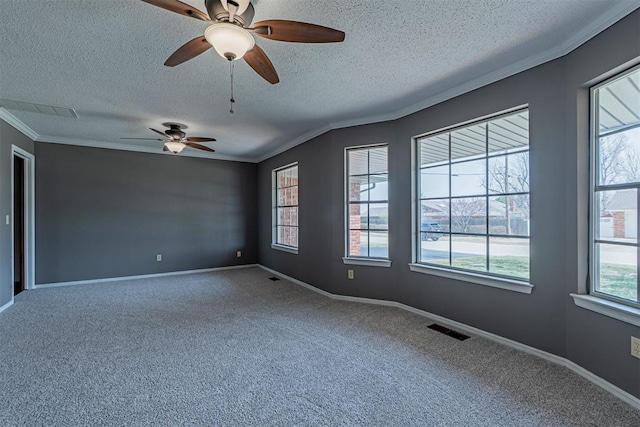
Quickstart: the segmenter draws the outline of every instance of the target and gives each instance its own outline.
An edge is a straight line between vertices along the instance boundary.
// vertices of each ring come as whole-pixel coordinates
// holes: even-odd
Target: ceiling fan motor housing
[[[174,140],[178,140],[179,141],[185,138],[186,134],[186,133],[182,131],[178,125],[170,125],[170,129],[169,129],[164,132]]]
[[[225,9],[220,0],[205,0],[205,6],[211,19],[218,21],[228,21],[229,17],[229,12]],[[250,2],[247,8],[242,14],[234,16],[234,23],[240,24],[244,27],[248,27],[251,23],[254,17],[255,11],[253,6]]]

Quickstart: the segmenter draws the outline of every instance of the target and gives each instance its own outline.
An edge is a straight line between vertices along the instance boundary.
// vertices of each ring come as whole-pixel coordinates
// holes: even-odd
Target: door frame
[[[25,278],[24,289],[27,290],[35,289],[35,156],[15,145],[11,145],[11,225],[11,267],[12,287],[15,280],[15,220],[14,216],[15,208],[15,192],[14,173],[15,157],[21,158],[24,162],[24,199],[25,203],[24,208],[24,258]]]

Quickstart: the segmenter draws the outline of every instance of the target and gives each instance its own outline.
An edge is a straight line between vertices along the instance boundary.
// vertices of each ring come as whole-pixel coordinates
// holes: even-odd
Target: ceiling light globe
[[[213,46],[217,53],[224,58],[235,60],[241,59],[245,53],[253,48],[255,44],[255,39],[248,31],[236,25],[223,22],[218,23],[214,23],[205,30],[205,37],[209,43]]]
[[[183,143],[178,141],[169,141],[165,143],[165,145],[169,151],[170,151],[175,154],[179,153],[187,146]]]

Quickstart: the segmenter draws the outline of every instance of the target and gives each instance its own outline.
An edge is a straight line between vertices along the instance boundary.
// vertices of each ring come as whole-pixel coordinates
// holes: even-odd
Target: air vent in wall
[[[14,110],[45,114],[69,118],[78,118],[78,116],[74,109],[63,107],[47,105],[15,100],[0,98],[0,106],[8,110]]]

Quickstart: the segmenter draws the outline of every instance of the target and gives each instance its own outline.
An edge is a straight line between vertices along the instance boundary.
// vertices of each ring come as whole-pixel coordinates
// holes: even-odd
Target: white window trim
[[[383,267],[390,267],[391,263],[390,258],[383,258],[363,257],[349,256],[349,201],[349,187],[348,154],[349,150],[366,149],[380,147],[389,147],[389,143],[375,143],[371,144],[345,147],[344,152],[344,163],[343,168],[344,172],[344,189],[345,193],[344,202],[345,209],[344,214],[345,255],[342,259],[344,264]],[[390,238],[390,231],[387,232]]]
[[[355,257],[351,257],[343,257],[342,259],[344,264],[349,265],[357,265],[377,267],[391,267],[392,260],[381,258],[371,258]]]
[[[595,92],[609,83],[640,69],[640,63],[621,71],[590,87],[589,97],[590,134],[589,139],[589,158],[590,162],[589,177],[589,263],[588,267],[589,275],[589,280],[587,284],[587,294],[570,294],[574,299],[575,305],[629,323],[640,326],[640,309],[637,302],[615,302],[618,298],[614,295],[609,295],[595,289],[596,271],[596,243],[597,227],[596,222],[597,210],[596,187],[598,183],[597,172],[597,143],[596,139],[598,134],[598,110],[595,106]],[[638,220],[640,225],[640,216]]]
[[[492,276],[463,271],[459,271],[448,268],[441,268],[424,264],[410,263],[409,267],[411,271],[419,273],[432,275],[485,286],[527,294],[531,294],[534,286],[530,283],[507,278],[501,278],[496,276]]]
[[[531,282],[521,281],[514,278],[504,278],[490,274],[483,274],[479,272],[462,271],[451,267],[439,267],[419,262],[418,243],[421,237],[417,231],[418,212],[420,204],[420,198],[418,193],[417,178],[418,174],[416,166],[418,153],[417,144],[418,139],[459,128],[475,123],[490,120],[497,117],[510,114],[520,110],[529,109],[529,104],[522,104],[496,113],[459,123],[422,134],[413,137],[411,147],[411,184],[412,206],[411,213],[412,235],[412,258],[413,262],[409,264],[410,270],[414,272],[433,275],[486,286],[527,294],[531,294],[534,286]]]
[[[272,243],[270,248],[277,250],[294,254],[298,254],[298,248],[295,247]]]
[[[298,254],[299,240],[298,241],[298,247],[284,245],[277,243],[277,189],[277,173],[280,171],[291,167],[298,166],[298,162],[292,162],[292,163],[276,168],[272,169],[272,231],[271,248],[294,254]],[[299,220],[299,197],[298,199],[298,222]],[[298,190],[299,192],[299,185]]]
[[[573,299],[576,306],[619,320],[636,326],[640,327],[640,309],[621,303],[619,303],[606,299],[591,295],[577,294],[569,294]]]

